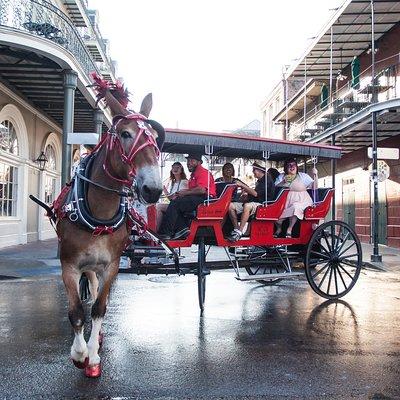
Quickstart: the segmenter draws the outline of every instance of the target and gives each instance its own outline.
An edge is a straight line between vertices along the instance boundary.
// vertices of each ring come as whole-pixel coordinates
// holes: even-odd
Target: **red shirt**
[[[191,176],[188,184],[188,188],[191,189],[198,187],[203,187],[207,190],[209,181],[209,195],[215,197],[216,195],[216,186],[212,174],[206,169],[202,165],[198,165],[195,170],[195,171],[191,173]]]

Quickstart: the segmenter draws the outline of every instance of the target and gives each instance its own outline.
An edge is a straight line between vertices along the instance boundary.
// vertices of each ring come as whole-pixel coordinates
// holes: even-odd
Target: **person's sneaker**
[[[182,239],[186,237],[189,233],[190,232],[189,228],[185,228],[175,233],[175,236],[174,234],[173,239]]]
[[[229,241],[233,242],[238,240],[242,237],[243,233],[238,229],[234,229],[231,233],[229,237],[228,238]]]

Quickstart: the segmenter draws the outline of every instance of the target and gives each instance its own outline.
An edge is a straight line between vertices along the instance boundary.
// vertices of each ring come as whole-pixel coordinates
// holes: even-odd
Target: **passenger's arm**
[[[257,197],[257,192],[241,181],[239,180],[235,180],[234,184],[235,183],[240,187],[247,193],[255,197]]]
[[[180,191],[175,193],[177,197],[182,197],[190,195],[203,195],[207,193],[207,189],[203,187],[197,187],[190,189],[186,189],[180,190]]]

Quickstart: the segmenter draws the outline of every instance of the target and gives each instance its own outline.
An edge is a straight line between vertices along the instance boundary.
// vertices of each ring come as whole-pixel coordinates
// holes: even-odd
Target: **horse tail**
[[[47,211],[47,215],[53,222],[56,222],[56,217],[52,207],[49,206],[34,196],[33,195],[29,195],[29,198]]]
[[[89,281],[85,273],[84,272],[81,276],[79,283],[79,291],[81,300],[84,301],[88,299],[89,297],[90,292],[89,287]]]

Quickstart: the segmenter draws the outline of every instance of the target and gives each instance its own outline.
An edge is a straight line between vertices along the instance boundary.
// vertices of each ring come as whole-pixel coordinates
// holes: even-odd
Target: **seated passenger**
[[[233,241],[239,240],[245,232],[246,225],[250,216],[255,214],[257,207],[266,201],[266,185],[265,181],[266,177],[266,169],[264,161],[255,161],[253,164],[253,173],[257,181],[254,190],[239,180],[234,182],[247,193],[247,197],[244,202],[232,202],[229,207],[229,214],[234,228],[229,237],[228,240]],[[268,192],[267,197],[269,201],[274,198],[274,186],[271,178],[267,173],[267,190]],[[237,216],[236,215],[242,213],[239,227]]]
[[[285,219],[289,217],[289,225],[286,232],[286,237],[292,237],[292,229],[298,219],[303,219],[304,215],[304,211],[307,207],[312,205],[313,201],[307,191],[307,189],[312,187],[317,188],[317,171],[314,167],[313,171],[313,179],[307,174],[298,171],[298,165],[294,159],[287,159],[284,164],[284,173],[279,175],[275,182],[276,187],[285,187],[290,189],[287,198],[285,207],[283,212],[276,224],[276,230],[274,237],[280,236],[282,232],[282,224]]]
[[[175,193],[164,214],[159,231],[160,238],[167,240],[172,238],[176,239],[184,237],[189,233],[184,214],[196,210],[198,205],[204,202],[207,198],[208,187],[209,185],[209,195],[212,199],[216,194],[215,183],[212,174],[202,166],[202,155],[198,153],[191,153],[186,157],[188,170],[192,173],[188,185],[188,189],[181,189]]]
[[[269,174],[273,182],[275,182],[279,175],[280,175],[279,171],[275,168],[272,167],[267,170],[267,174]]]
[[[158,231],[161,221],[163,213],[166,211],[169,201],[175,198],[175,193],[180,190],[188,188],[188,181],[184,169],[183,165],[179,162],[175,162],[171,168],[169,179],[167,186],[163,185],[163,192],[167,200],[165,203],[156,203],[157,217],[157,231]]]
[[[232,164],[228,162],[223,165],[222,170],[222,177],[218,178],[215,180],[216,188],[216,194],[217,198],[219,198],[223,192],[226,186],[230,184],[236,184],[237,179],[235,178],[234,177],[235,172],[233,164]],[[237,190],[236,188],[232,196],[232,199],[235,199],[237,196]]]

